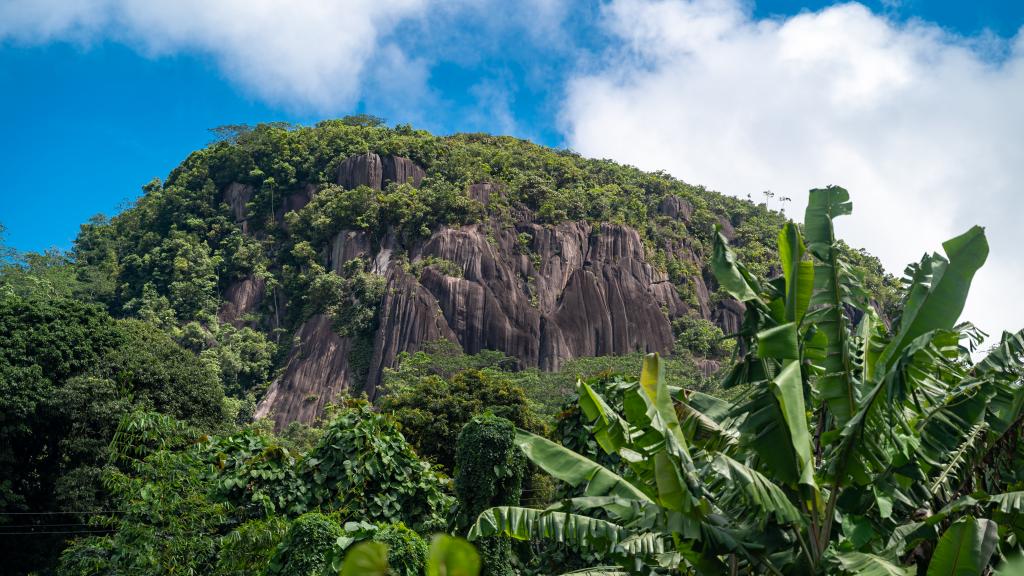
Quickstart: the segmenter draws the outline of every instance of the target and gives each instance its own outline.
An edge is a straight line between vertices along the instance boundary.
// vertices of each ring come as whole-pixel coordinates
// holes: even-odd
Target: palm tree
[[[543,510],[518,507],[491,508],[480,515],[469,537],[505,534],[518,539],[547,538],[603,553],[608,561],[587,574],[649,574],[663,572],[698,574],[910,574],[927,566],[927,574],[981,574],[1019,547],[1024,530],[1024,492],[1005,492],[1024,485],[1020,439],[1024,333],[1004,334],[998,347],[979,362],[973,362],[967,344],[980,341],[980,333],[968,324],[957,324],[973,277],[988,255],[984,231],[977,227],[943,244],[947,256],[930,254],[908,267],[902,313],[891,325],[875,311],[856,271],[843,261],[833,230],[833,218],[853,212],[846,189],[831,187],[811,191],[803,231],[790,221],[779,232],[782,277],[761,284],[738,261],[719,233],[711,265],[721,287],[747,307],[737,349],[747,351],[730,370],[723,385],[746,387],[745,396],[735,404],[668,385],[658,355],[646,356],[639,380],[620,379],[604,391],[588,382],[579,382],[579,405],[599,446],[622,464],[611,469],[544,438],[520,430],[516,443],[540,468],[577,489],[577,495]]]

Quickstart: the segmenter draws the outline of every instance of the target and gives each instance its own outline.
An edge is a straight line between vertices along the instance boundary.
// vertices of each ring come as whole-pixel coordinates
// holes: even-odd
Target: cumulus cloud
[[[400,52],[388,36],[402,22],[422,17],[429,0],[368,0],[283,2],[278,0],[78,0],[0,0],[0,40],[25,44],[39,44],[55,40],[85,43],[110,39],[132,45],[144,53],[156,56],[188,51],[209,55],[229,78],[264,101],[298,110],[331,113],[348,109],[362,96],[364,86],[392,82],[395,76],[403,75],[406,91],[422,91],[426,76],[423,63]]]
[[[992,37],[963,38],[923,22],[896,23],[853,2],[783,19],[757,20],[739,0],[614,0],[604,8],[603,25],[616,40],[598,68],[570,80],[561,119],[569,146],[585,155],[609,157],[648,169],[664,169],[683,179],[742,197],[768,189],[794,199],[787,212],[802,215],[808,189],[834,183],[850,189],[856,213],[838,220],[839,233],[854,245],[866,247],[896,274],[927,250],[941,251],[940,243],[976,223],[986,226],[993,252],[978,277],[965,315],[989,331],[1024,328],[1024,307],[1017,294],[1024,280],[1024,227],[1017,222],[1024,207],[1024,35],[994,44]]]
[[[298,115],[337,115],[362,107],[373,113],[435,129],[444,128],[444,119],[466,117],[465,103],[449,101],[433,84],[432,72],[439,63],[482,76],[470,93],[479,105],[468,114],[486,120],[473,128],[505,131],[515,124],[507,105],[512,94],[496,94],[492,88],[502,85],[509,61],[515,65],[534,49],[547,56],[572,52],[572,41],[563,31],[563,23],[572,14],[568,0],[525,0],[515,3],[493,0],[123,0],[0,0],[0,44],[39,45],[54,42],[70,42],[85,46],[105,42],[123,43],[150,57],[183,54],[207,56],[227,78],[250,96]],[[558,85],[550,77],[550,62],[528,57],[521,82]],[[497,118],[483,106],[505,105]]]

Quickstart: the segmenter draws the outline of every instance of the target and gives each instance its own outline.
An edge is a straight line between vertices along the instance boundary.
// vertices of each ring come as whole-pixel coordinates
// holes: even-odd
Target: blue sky
[[[300,5],[272,0],[154,0],[139,4],[126,0],[0,0],[0,191],[7,244],[25,250],[70,246],[80,224],[96,213],[114,214],[151,179],[163,177],[189,153],[210,141],[209,127],[280,120],[302,123],[364,111],[438,132],[481,131],[511,134],[651,169],[665,169],[683,179],[739,196],[769,188],[798,199],[808,187],[835,182],[850,187],[861,216],[840,228],[852,242],[878,254],[892,271],[975,221],[988,225],[994,243],[1019,247],[1024,236],[1010,216],[1024,207],[1015,183],[1024,181],[1024,110],[1024,1],[872,0],[857,4],[791,0],[607,0],[603,2],[467,0],[311,0]],[[998,285],[1024,275],[1011,251],[995,252],[981,291],[998,298]],[[913,214],[913,227],[898,219]],[[1014,315],[1024,325],[1024,309]]]
[[[165,176],[186,154],[210,141],[207,129],[217,125],[282,120],[305,123],[347,112],[302,110],[278,103],[268,104],[224,76],[208,55],[194,49],[156,56],[141,53],[134,45],[99,35],[84,43],[74,38],[54,38],[43,42],[9,38],[0,48],[0,122],[7,136],[0,141],[0,192],[6,198],[0,220],[7,228],[7,243],[23,250],[40,250],[50,246],[68,248],[82,222],[95,213],[114,214],[124,202],[137,196],[143,183]],[[499,40],[514,49],[489,50],[478,58],[450,58],[431,66],[429,84],[440,104],[433,110],[409,110],[407,117],[390,102],[376,108],[372,93],[347,106],[348,110],[382,114],[395,123],[409,120],[436,132],[476,131],[511,132],[555,147],[566,144],[558,126],[558,102],[564,90],[562,76],[572,65],[559,50],[551,51],[541,43],[517,43],[512,34]],[[971,2],[908,0],[897,8],[886,8],[882,2],[866,2],[871,9],[900,19],[920,17],[970,36],[986,30],[1009,38],[1024,22],[1024,3],[989,0]],[[572,6],[571,25],[564,28],[573,47],[599,51],[603,33],[595,30],[595,4]],[[496,89],[510,93],[509,112],[514,124],[478,113],[479,97],[471,91],[484,80],[492,81]],[[804,2],[796,0],[767,0],[755,3],[753,12],[760,17],[783,17],[828,6],[830,2]],[[471,29],[458,31],[468,46],[477,41]]]

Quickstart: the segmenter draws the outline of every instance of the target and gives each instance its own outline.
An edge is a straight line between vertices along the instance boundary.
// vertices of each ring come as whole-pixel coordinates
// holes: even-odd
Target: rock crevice
[[[393,235],[343,230],[337,233],[326,250],[328,267],[340,273],[345,263],[355,258],[365,259],[367,270],[386,278],[364,391],[373,399],[383,393],[380,379],[384,369],[394,366],[400,353],[419,349],[430,340],[445,339],[458,343],[468,354],[487,349],[498,350],[517,360],[520,366],[556,370],[575,357],[650,352],[671,353],[674,342],[671,320],[692,312],[717,322],[728,332],[738,328],[743,312],[741,304],[730,302],[712,308],[708,287],[700,272],[687,279],[688,297],[684,300],[666,273],[653,265],[638,231],[627,226],[607,223],[596,225],[582,221],[554,225],[538,223],[529,209],[513,206],[514,224],[494,218],[487,222],[459,227],[440,227],[428,238],[410,246],[399,247]],[[258,414],[273,415],[279,425],[296,420],[309,422],[316,418],[324,403],[354,386],[348,356],[352,347],[351,339],[335,335],[327,318],[317,315],[302,325],[284,371],[260,404]],[[347,187],[367,185],[378,189],[388,181],[408,181],[418,186],[425,173],[405,158],[366,154],[345,159],[338,168],[337,183]],[[703,257],[698,244],[691,244],[684,238],[661,247],[673,258],[690,263],[694,270],[703,270]],[[687,221],[694,210],[686,201],[668,196],[657,208],[662,216]],[[482,183],[468,187],[466,194],[485,205],[504,192],[500,186]],[[408,265],[444,260],[456,268],[429,265]],[[245,309],[245,300],[236,298],[235,309]],[[392,256],[405,253],[409,260]]]

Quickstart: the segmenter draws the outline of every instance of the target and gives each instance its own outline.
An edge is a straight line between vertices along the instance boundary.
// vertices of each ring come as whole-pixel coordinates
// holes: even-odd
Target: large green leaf
[[[844,426],[856,411],[860,394],[857,380],[855,376],[849,337],[849,328],[844,305],[845,284],[851,280],[840,261],[834,233],[833,219],[838,216],[853,213],[847,190],[837,187],[811,190],[805,216],[804,230],[807,238],[808,250],[815,258],[814,289],[811,305],[815,307],[814,323],[827,339],[825,357],[821,363],[825,375],[818,378],[817,387],[821,398],[826,402],[838,428]]]
[[[956,358],[956,332],[932,331],[918,337],[902,350],[899,356],[864,395],[858,410],[841,431],[840,452],[832,464],[840,482],[845,482],[848,473],[857,484],[868,484],[872,470],[878,472],[888,467],[898,457],[911,458],[912,445],[919,443],[914,430],[909,427],[904,402],[914,402],[907,406],[912,414],[921,409],[920,396],[930,396],[925,393],[914,395],[918,391],[915,387],[932,388],[931,401],[945,400],[948,387],[943,381],[950,371],[956,371],[957,367],[948,361],[951,353]],[[969,433],[969,426],[962,429],[964,434]]]
[[[800,359],[800,352],[797,325],[794,321],[764,330],[757,334],[758,346],[758,357],[763,358],[771,358],[781,360]]]
[[[531,461],[556,478],[573,486],[585,485],[585,493],[589,496],[613,495],[625,498],[650,501],[649,497],[641,490],[621,477],[589,459],[561,445],[542,437],[523,430],[516,430],[515,443]]]
[[[910,576],[915,573],[913,569],[900,566],[892,561],[877,555],[854,551],[836,553],[835,557],[845,573],[858,576]]]
[[[608,521],[575,514],[547,511],[518,507],[497,507],[483,511],[469,533],[469,540],[496,535],[505,535],[518,540],[541,538],[590,550],[612,554],[621,553],[637,556],[653,555],[664,552],[664,536],[654,533],[638,535],[624,527]]]
[[[663,511],[656,503],[633,500],[629,500],[614,496],[582,496],[559,501],[548,507],[546,511],[567,511],[577,513],[581,512],[586,513],[595,509],[600,509],[607,514],[607,518],[625,527],[644,520]]]
[[[936,254],[926,255],[919,264],[912,266],[908,269],[912,284],[905,299],[898,332],[881,356],[876,372],[884,370],[915,338],[934,330],[952,330],[964,307],[973,277],[987,259],[989,249],[983,228],[976,226],[965,233],[942,244],[949,260]]]
[[[977,519],[967,515],[953,523],[941,537],[928,567],[927,576],[980,576],[986,569],[998,542],[997,524],[989,519]]]
[[[789,435],[791,446],[798,468],[797,474],[802,485],[806,486],[814,493],[817,489],[814,474],[814,463],[812,457],[812,440],[808,429],[800,367],[797,361],[790,361],[771,383],[773,393],[777,401]]]
[[[593,426],[592,433],[599,444],[606,452],[612,454],[617,452],[630,442],[629,423],[619,416],[591,386],[581,380],[578,382],[579,396],[579,404],[584,414]]]
[[[384,544],[376,542],[366,541],[355,545],[347,551],[339,576],[388,576],[389,570],[387,548]]]
[[[710,467],[720,475],[723,481],[721,487],[722,499],[718,504],[729,507],[740,501],[745,508],[754,510],[760,526],[764,526],[769,517],[773,517],[781,524],[802,525],[803,519],[796,507],[791,503],[782,489],[761,473],[723,454],[719,453],[714,456]]]
[[[978,374],[993,374],[1008,375],[1012,378],[1018,377],[1022,372],[1022,366],[1024,366],[1024,330],[1014,333],[1004,332],[998,345],[984,358],[976,365],[975,370]]]
[[[1024,509],[1024,491],[1016,491],[993,495],[988,498],[989,502],[997,504],[1000,512],[1011,514],[1020,514]]]
[[[834,243],[835,239],[833,221],[838,216],[853,214],[853,206],[850,200],[848,191],[838,186],[831,186],[823,189],[814,189],[810,191],[808,203],[805,213],[804,226],[804,234],[806,238],[808,250],[822,261],[829,261],[833,259],[828,253],[835,250]]]
[[[432,540],[428,553],[426,569],[426,576],[478,576],[481,568],[481,560],[474,547],[464,540],[443,534],[437,534]]]
[[[785,295],[785,321],[800,323],[808,307],[814,287],[814,268],[812,262],[803,260],[806,251],[805,246],[797,225],[792,222],[787,222],[780,231],[778,239],[779,254],[786,286]]]
[[[656,476],[660,493],[663,488],[669,491],[679,510],[694,510],[702,493],[701,483],[697,477],[696,471],[687,442],[678,419],[673,398],[666,382],[663,364],[657,352],[644,357],[640,381],[645,398],[653,409],[648,411],[651,417],[650,426],[666,440],[664,446],[672,459],[655,459]],[[665,467],[671,464],[677,465],[677,472],[670,474]],[[679,486],[672,486],[676,477],[683,483]]]
[[[873,307],[868,307],[858,327],[858,336],[860,340],[860,359],[862,364],[860,372],[860,382],[861,386],[868,382],[880,357],[888,343],[888,334],[884,323]],[[854,401],[855,406],[859,403]]]
[[[728,241],[720,232],[716,234],[711,261],[711,268],[718,282],[725,291],[741,302],[754,301],[760,302],[756,285],[752,278],[742,265],[736,261],[736,256],[728,246]]]

